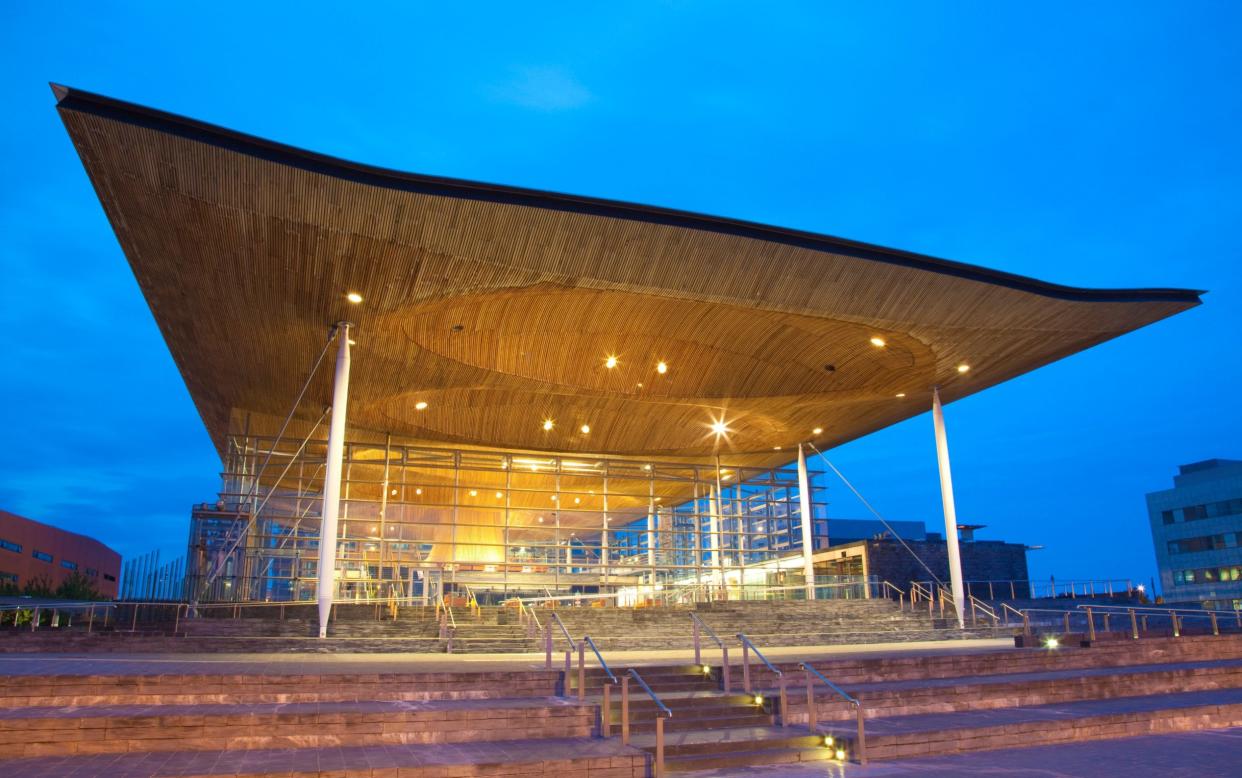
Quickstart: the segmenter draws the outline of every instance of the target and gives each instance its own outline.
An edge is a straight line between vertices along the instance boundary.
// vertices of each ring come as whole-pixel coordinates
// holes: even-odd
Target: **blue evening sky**
[[[1178,464],[1214,457],[1241,457],[1242,319],[1242,4],[1234,2],[1128,2],[608,3],[296,3],[278,11],[269,3],[3,3],[0,14],[0,265],[3,269],[0,377],[0,507],[98,537],[127,555],[159,547],[167,558],[183,552],[191,503],[213,499],[220,465],[54,108],[47,82],[57,81],[326,153],[399,169],[655,204],[828,233],[1080,286],[1176,286],[1210,290],[1205,306],[947,406],[960,520],[989,525],[982,536],[1045,545],[1031,556],[1033,576],[1148,578],[1155,568],[1143,494],[1169,485]],[[925,414],[832,452],[835,461],[889,518],[942,521],[930,417]],[[864,509],[832,483],[833,514],[861,518]]]

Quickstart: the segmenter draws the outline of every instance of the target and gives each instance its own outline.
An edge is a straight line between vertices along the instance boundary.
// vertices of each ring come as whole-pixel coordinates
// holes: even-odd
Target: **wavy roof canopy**
[[[1083,290],[838,238],[659,208],[396,172],[333,159],[98,95],[57,86],[58,109],[212,438],[222,451],[232,411],[284,417],[334,321],[356,322],[349,419],[351,427],[433,442],[538,450],[703,458],[718,451],[707,424],[723,415],[731,431],[723,448],[757,464],[779,464],[790,457],[774,449],[813,438],[820,447],[838,445],[927,410],[933,385],[952,401],[1199,304],[1199,292],[1174,289]],[[330,365],[315,382],[303,416],[313,418],[330,396]],[[361,306],[345,301],[351,290],[364,296]]]

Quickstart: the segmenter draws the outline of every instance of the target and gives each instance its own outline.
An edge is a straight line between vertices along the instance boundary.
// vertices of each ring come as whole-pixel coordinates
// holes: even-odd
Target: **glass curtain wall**
[[[657,592],[684,587],[774,583],[772,561],[800,555],[801,537],[796,467],[768,469],[730,466],[727,462],[691,464],[644,460],[416,446],[381,441],[346,443],[340,516],[338,598],[344,601],[399,598],[421,603],[468,590],[480,600],[519,596],[617,594],[624,605],[640,602]],[[325,442],[276,441],[266,437],[239,435],[231,437],[218,501],[193,509],[186,592],[199,601],[303,601],[315,598]],[[813,514],[822,519],[826,506],[812,494]],[[801,580],[801,564],[785,566]]]

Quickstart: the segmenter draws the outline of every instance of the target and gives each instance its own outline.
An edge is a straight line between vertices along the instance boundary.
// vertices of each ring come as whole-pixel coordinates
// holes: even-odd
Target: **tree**
[[[30,578],[24,586],[22,593],[27,596],[49,598],[54,596],[54,589],[51,580],[45,575],[41,575]]]
[[[62,581],[55,591],[55,597],[71,600],[99,600],[104,598],[96,588],[90,578],[75,570]]]

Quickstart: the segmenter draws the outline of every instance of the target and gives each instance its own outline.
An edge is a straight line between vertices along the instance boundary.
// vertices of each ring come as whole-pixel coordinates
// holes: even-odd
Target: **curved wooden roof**
[[[723,449],[769,464],[789,458],[774,449],[814,437],[820,447],[837,445],[927,410],[935,384],[949,402],[1199,304],[1199,292],[1174,289],[1077,289],[959,263],[821,235],[659,208],[390,171],[318,155],[128,103],[57,85],[58,109],[212,438],[222,447],[234,409],[283,417],[333,321],[356,321],[350,426],[421,440],[522,449],[702,458],[720,446],[707,425],[722,415],[731,430]],[[330,397],[328,368],[311,392],[322,403]],[[361,306],[345,301],[350,290],[364,296]]]

